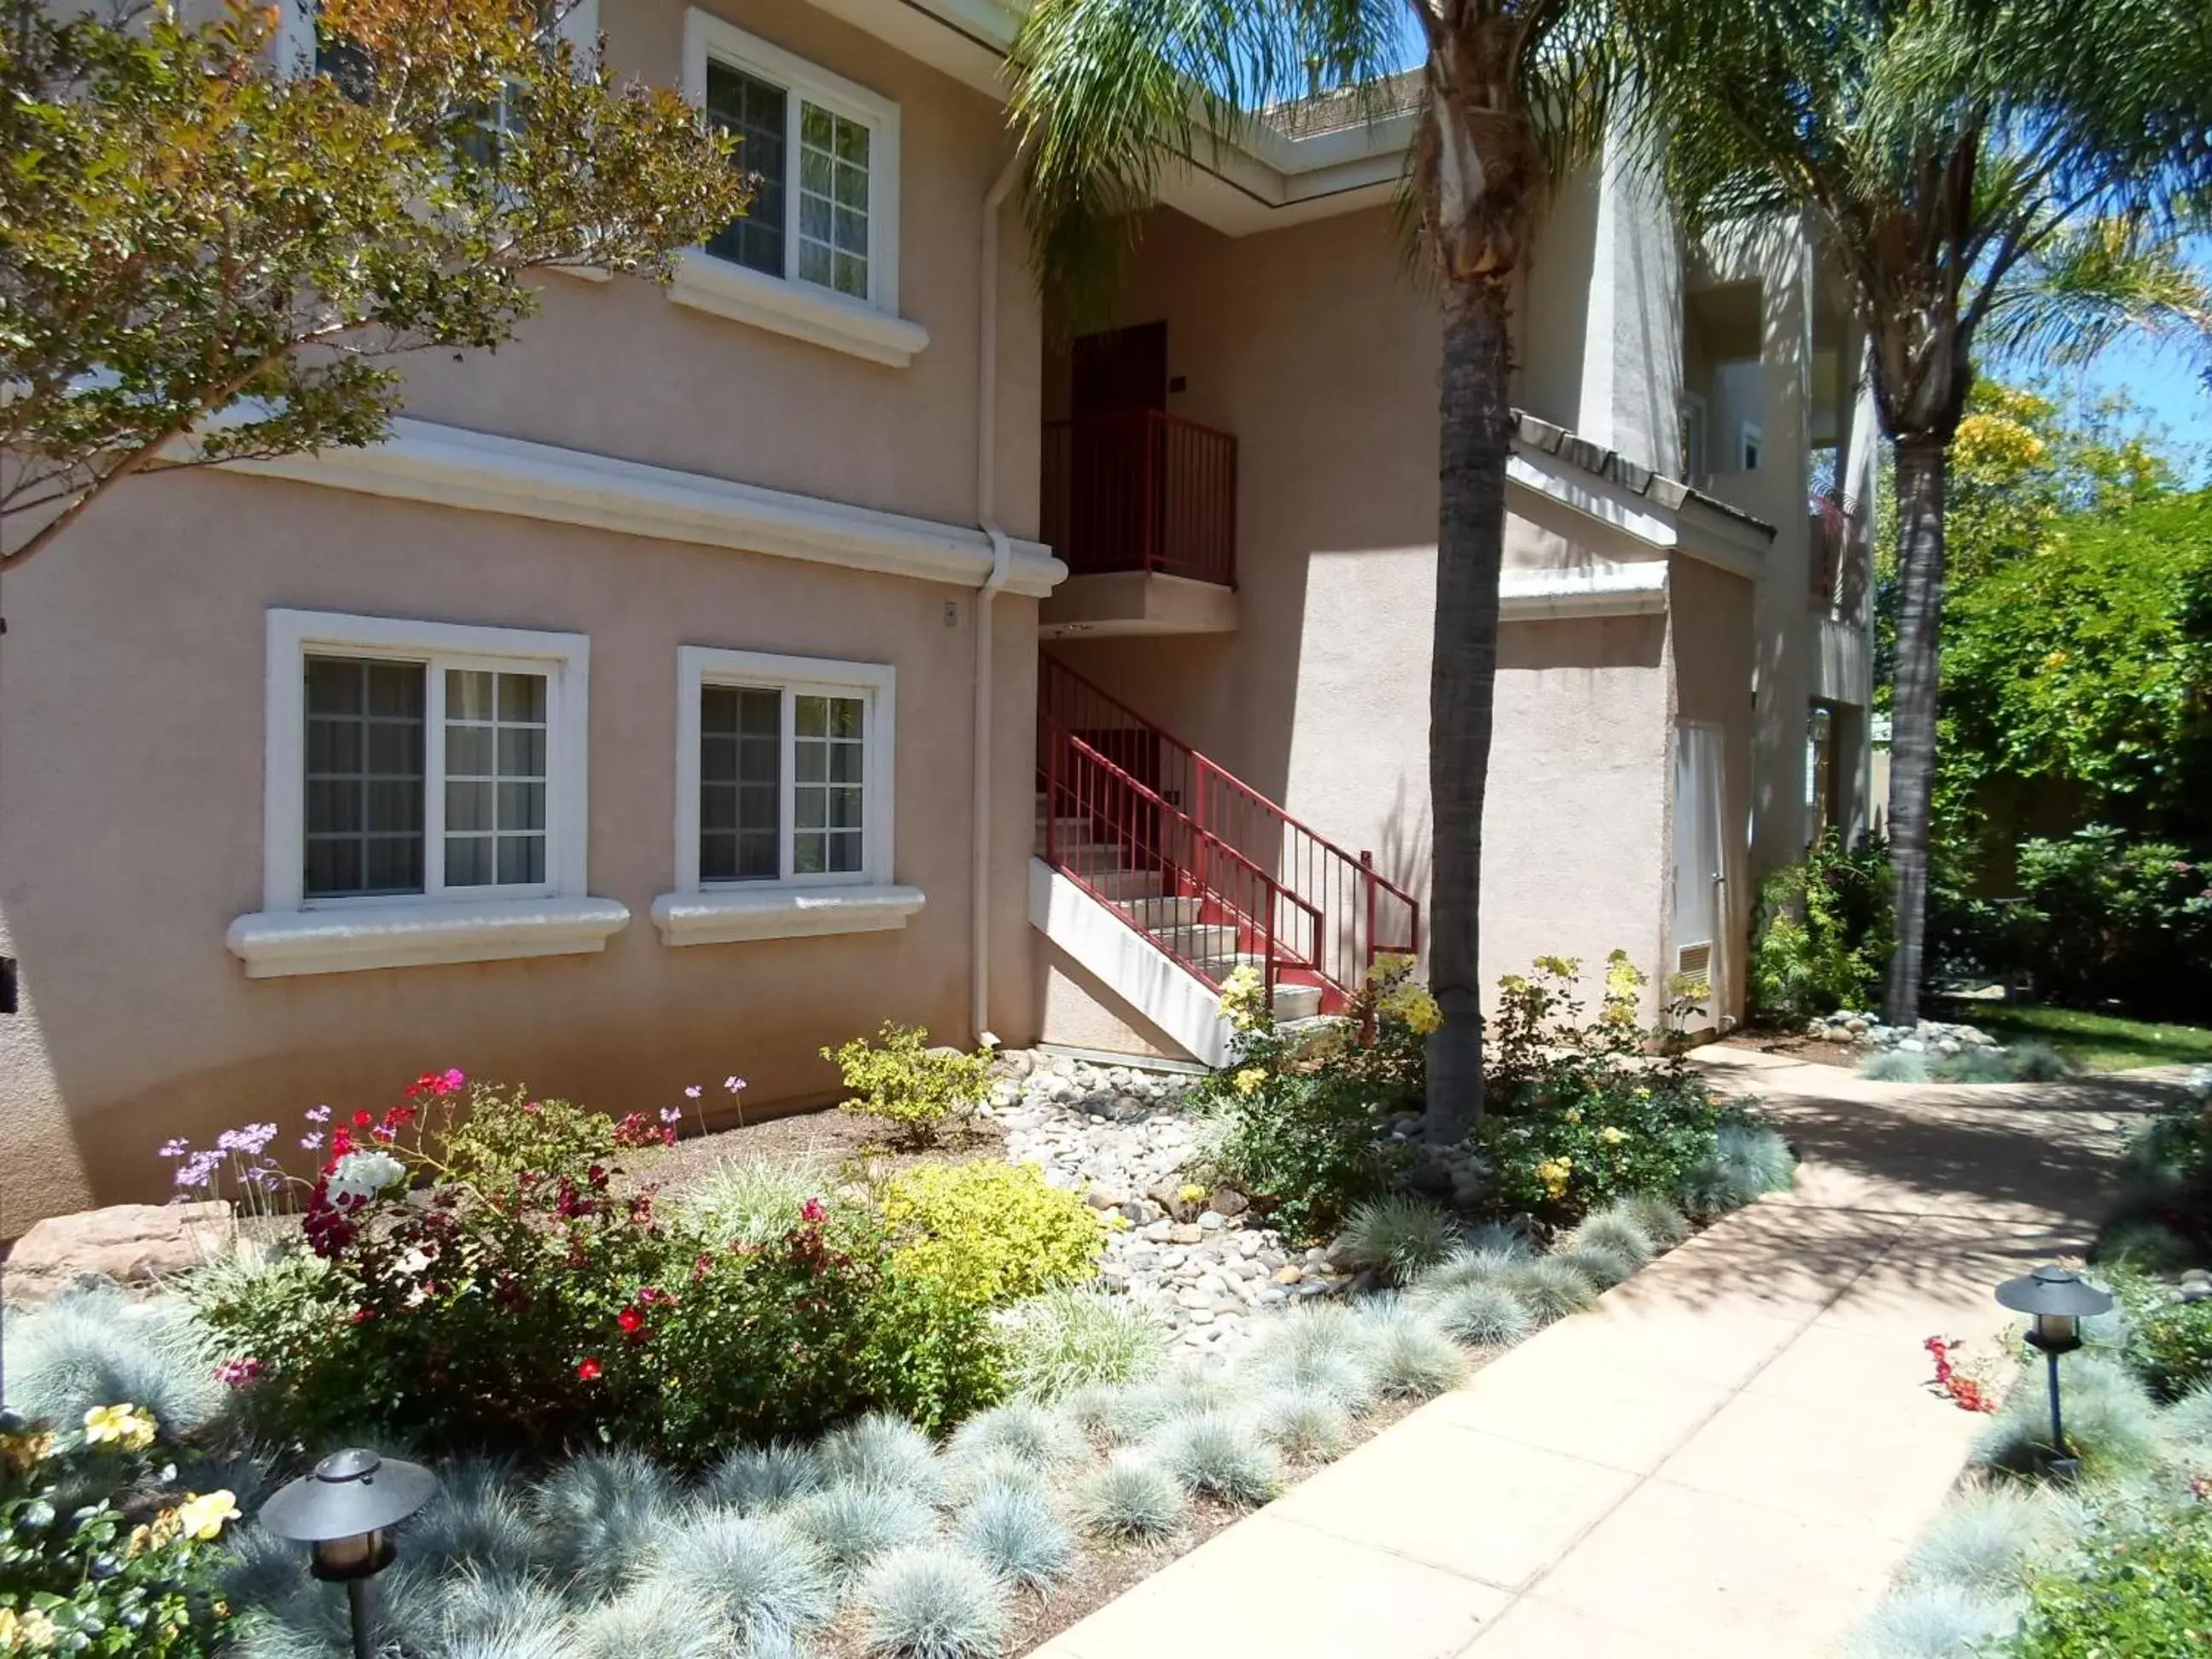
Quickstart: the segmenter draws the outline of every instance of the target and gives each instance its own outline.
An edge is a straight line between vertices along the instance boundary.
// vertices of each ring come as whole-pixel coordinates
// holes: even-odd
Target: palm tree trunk
[[[1443,1023],[1430,1041],[1425,1133],[1434,1145],[1457,1140],[1481,1119],[1484,1100],[1479,937],[1483,810],[1492,727],[1507,465],[1511,434],[1506,298],[1504,283],[1480,276],[1455,282],[1447,301],[1440,382],[1440,513],[1431,700],[1430,783],[1433,836],[1430,976]]]
[[[1895,462],[1900,585],[1895,666],[1888,823],[1896,939],[1884,998],[1884,1020],[1894,1025],[1917,1023],[1923,963],[1932,797],[1935,777],[1941,627],[1944,584],[1944,521],[1948,445],[1942,439],[1918,436],[1897,441]]]

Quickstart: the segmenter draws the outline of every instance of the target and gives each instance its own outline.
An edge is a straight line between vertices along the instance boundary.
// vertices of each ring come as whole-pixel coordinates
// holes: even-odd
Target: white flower
[[[343,1197],[357,1197],[364,1203],[405,1176],[405,1167],[399,1160],[386,1152],[370,1150],[350,1152],[341,1158],[328,1179],[327,1194],[333,1202]]]

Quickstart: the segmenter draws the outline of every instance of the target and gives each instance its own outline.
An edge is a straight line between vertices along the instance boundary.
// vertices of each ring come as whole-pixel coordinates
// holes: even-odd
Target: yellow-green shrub
[[[852,1092],[841,1109],[879,1117],[899,1127],[909,1146],[929,1146],[946,1116],[971,1111],[988,1093],[990,1054],[964,1054],[954,1048],[929,1048],[927,1030],[885,1022],[874,1041],[858,1037],[833,1050],[825,1047],[819,1053],[839,1066],[844,1086]]]
[[[1014,1165],[988,1160],[954,1165],[928,1164],[904,1172],[888,1182],[882,1196],[883,1218],[902,1241],[897,1254],[902,1267],[980,1304],[1011,1302],[1091,1278],[1104,1243],[1103,1224],[1078,1195],[1048,1186],[1036,1164]]]

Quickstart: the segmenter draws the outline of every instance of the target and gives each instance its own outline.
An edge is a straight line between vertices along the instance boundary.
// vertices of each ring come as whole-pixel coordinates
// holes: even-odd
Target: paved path
[[[1806,1155],[1796,1188],[1724,1219],[1577,1316],[1559,1322],[1037,1650],[1037,1659],[1121,1659],[1170,1641],[1180,1650],[1301,1659],[1819,1659],[1863,1614],[1956,1480],[1980,1420],[1929,1393],[1924,1338],[1937,1333],[1985,1345],[2004,1325],[1990,1292],[1997,1281],[2088,1242],[2119,1128],[2162,1091],[2148,1079],[1950,1089],[1881,1085],[1739,1050],[1701,1051],[1723,1086],[1763,1097]]]

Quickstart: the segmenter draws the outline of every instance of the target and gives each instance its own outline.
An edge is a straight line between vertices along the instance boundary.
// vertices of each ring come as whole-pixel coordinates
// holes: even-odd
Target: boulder
[[[1225,1218],[1234,1218],[1243,1215],[1249,1207],[1249,1200],[1241,1193],[1227,1187],[1217,1187],[1212,1193],[1207,1202],[1209,1209]]]
[[[228,1202],[216,1200],[163,1205],[122,1204],[36,1222],[13,1246],[5,1266],[5,1295],[9,1301],[33,1301],[55,1295],[85,1277],[103,1277],[124,1283],[154,1279],[200,1264],[231,1237],[232,1216]]]

